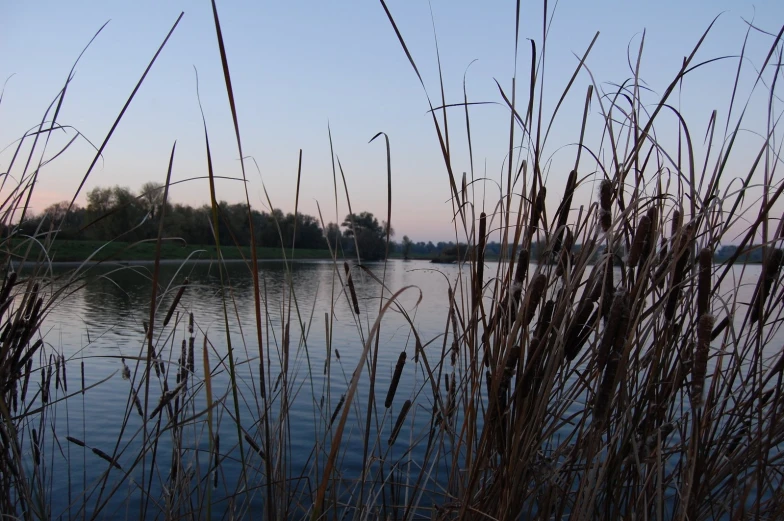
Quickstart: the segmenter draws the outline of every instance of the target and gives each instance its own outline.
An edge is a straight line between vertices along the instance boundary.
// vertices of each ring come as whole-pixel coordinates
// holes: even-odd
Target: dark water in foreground
[[[152,266],[95,268],[87,283],[53,309],[42,327],[47,342],[67,359],[69,394],[80,389],[80,364],[83,360],[85,386],[110,378],[87,392],[57,405],[47,417],[55,436],[47,437],[52,457],[46,479],[52,493],[51,518],[81,518],[80,506],[86,502],[88,515],[100,505],[99,518],[138,518],[142,484],[152,480],[150,516],[165,508],[154,501],[166,495],[159,488],[167,482],[171,466],[171,436],[163,431],[154,466],[150,455],[144,467],[133,464],[143,437],[143,422],[128,399],[132,381],[139,382],[134,358],[145,354],[143,322],[149,320]],[[379,285],[355,270],[361,314],[358,324],[329,261],[293,262],[289,281],[282,261],[261,264],[265,323],[263,333],[267,379],[275,384],[272,410],[273,438],[286,443],[282,480],[298,483],[290,503],[308,508],[320,480],[332,433],[326,432],[330,417],[346,389],[379,306]],[[207,335],[210,367],[219,369],[211,380],[213,398],[222,404],[214,409],[214,428],[220,435],[222,460],[213,499],[233,495],[240,480],[234,407],[227,371],[219,368],[227,353],[224,301],[235,359],[242,426],[258,445],[262,445],[260,381],[251,277],[243,264],[228,264],[231,291],[221,289],[219,273],[215,265],[162,266],[161,278],[164,295],[156,321],[156,346],[169,372],[169,388],[174,387],[181,342],[188,337],[187,320],[181,312],[163,331],[159,326],[184,276],[191,280],[178,309],[193,313],[196,325],[195,369],[190,388],[197,393],[191,411],[197,413],[205,409],[203,345]],[[380,411],[371,418],[373,440],[368,454],[383,454],[387,466],[373,465],[373,472],[389,473],[392,463],[404,474],[416,477],[426,442],[432,407],[430,384],[425,382],[423,364],[413,364],[414,338],[401,312],[389,310],[380,331],[376,391]],[[460,271],[456,265],[433,265],[423,261],[391,261],[387,268],[386,285],[394,291],[412,285],[399,299],[419,333],[432,366],[440,359],[448,310],[447,281],[454,285]],[[362,436],[365,426],[369,386],[366,367],[359,392],[351,407],[339,459],[346,489],[340,493],[346,502],[356,500],[359,491],[354,484],[363,465]],[[193,502],[205,503],[210,462],[206,415],[190,423],[185,433],[185,470],[192,472]],[[252,512],[263,507],[263,462],[244,445]],[[100,493],[107,464],[92,453],[64,440],[67,434],[111,455],[117,446],[118,462],[130,475],[112,495],[108,493],[120,480],[121,472],[112,470]],[[404,348],[409,356],[393,406],[385,411],[382,404],[398,357]],[[759,274],[759,266],[747,266],[744,276],[728,277],[721,291],[735,289],[750,296]],[[408,398],[415,404],[395,445],[389,450],[386,443],[400,408]],[[283,356],[284,319],[291,313],[287,380],[279,379]],[[284,382],[288,390],[289,413],[287,429],[279,426]],[[163,393],[161,380],[153,376],[150,386],[150,411]],[[123,379],[121,357],[125,357],[132,379]],[[227,502],[216,502],[213,518],[225,510]],[[331,355],[328,359],[327,326],[331,331]],[[497,265],[490,263],[486,271],[491,278]],[[370,265],[380,277],[383,264]],[[156,432],[157,422],[149,421],[148,428]],[[328,377],[324,374],[327,359],[331,365]],[[435,467],[434,477],[448,469]],[[422,504],[428,503],[428,491],[423,492]],[[293,508],[296,518],[306,514]]]

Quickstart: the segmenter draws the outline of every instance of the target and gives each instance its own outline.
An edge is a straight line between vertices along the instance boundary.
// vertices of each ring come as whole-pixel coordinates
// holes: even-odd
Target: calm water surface
[[[142,421],[129,401],[130,382],[140,382],[134,357],[145,356],[144,323],[150,319],[151,266],[92,268],[88,282],[52,310],[45,323],[46,340],[67,358],[69,393],[79,389],[80,361],[85,361],[84,384],[89,386],[111,375],[108,381],[58,406],[51,421],[70,463],[52,462],[57,474],[50,477],[53,494],[52,517],[82,517],[74,505],[82,503],[81,490],[93,490],[87,502],[90,511],[106,499],[106,491],[99,500],[98,485],[107,465],[91,453],[64,441],[67,434],[111,454],[117,445],[118,461],[124,468],[131,467],[142,437]],[[259,267],[263,288],[264,344],[269,346],[269,359],[265,361],[268,381],[275,382],[281,372],[285,318],[291,313],[287,385],[291,405],[288,430],[272,433],[285,439],[290,449],[286,479],[298,477],[305,504],[321,476],[316,474],[312,449],[330,438],[324,429],[358,362],[362,346],[379,308],[379,285],[355,269],[354,273],[361,311],[358,323],[330,262],[312,261],[291,263],[291,280],[282,262],[266,262]],[[221,453],[225,454],[215,498],[232,492],[239,473],[236,427],[232,419],[234,409],[226,371],[219,368],[228,346],[224,306],[228,315],[228,336],[234,349],[242,426],[261,445],[260,419],[263,415],[259,387],[259,350],[256,334],[251,276],[243,264],[228,264],[223,290],[216,265],[190,264],[183,267],[169,265],[161,267],[162,297],[155,330],[156,346],[169,372],[169,388],[173,387],[182,341],[188,338],[187,317],[180,312],[164,330],[159,327],[179,285],[187,275],[191,279],[178,310],[193,313],[197,329],[194,384],[201,385],[204,373],[202,349],[205,335],[209,342],[210,367],[217,372],[212,379],[213,397],[224,405],[215,409],[216,430],[221,435]],[[414,338],[402,313],[393,307],[384,318],[380,332],[376,394],[380,408],[372,423],[383,451],[396,416],[406,398],[416,403],[409,418],[414,428],[405,428],[386,460],[407,462],[424,452],[423,442],[411,455],[405,452],[412,440],[425,436],[430,418],[432,390],[425,385],[423,364],[413,364]],[[387,265],[386,284],[393,291],[412,285],[399,299],[425,344],[431,366],[440,359],[448,310],[448,280],[453,286],[460,272],[457,265],[435,265],[422,261],[392,261]],[[358,397],[354,400],[343,444],[351,447],[342,454],[345,479],[356,479],[362,462],[362,441],[369,387],[365,372]],[[102,510],[100,518],[137,518],[141,469],[139,465]],[[749,300],[761,270],[758,266],[737,267],[722,285],[721,295],[737,290]],[[202,420],[191,436],[190,466],[203,477],[208,475],[209,449],[206,426]],[[383,410],[383,399],[400,352],[405,349],[409,357],[392,409]],[[165,483],[171,457],[171,438],[163,434],[152,485]],[[263,467],[257,454],[245,454],[252,470],[248,487],[260,487]],[[162,391],[161,380],[152,376],[149,409],[154,408]],[[279,417],[283,383],[277,382],[272,419]],[[329,379],[325,374],[328,346],[328,327],[332,334]],[[193,406],[196,412],[205,409],[204,393],[200,390]],[[253,505],[262,506],[263,489],[254,488]],[[130,380],[122,378],[122,356],[133,374]],[[489,263],[486,272],[492,278],[497,264]],[[380,277],[384,265],[369,265]],[[111,489],[119,473],[107,480],[107,489]],[[69,268],[58,268],[58,274],[68,273]]]

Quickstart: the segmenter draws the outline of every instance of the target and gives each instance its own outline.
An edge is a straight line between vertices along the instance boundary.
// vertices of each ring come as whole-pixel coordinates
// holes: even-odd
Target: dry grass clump
[[[188,305],[190,279],[179,273],[164,285],[158,260],[150,270],[150,305],[138,353],[116,361],[129,389],[126,409],[118,412],[120,433],[114,446],[95,447],[53,421],[54,414],[85,403],[85,364],[80,360],[81,386],[67,383],[76,359],[66,359],[45,342],[40,328],[49,311],[85,282],[89,266],[81,266],[65,280],[53,281],[46,254],[57,234],[57,225],[28,241],[25,255],[11,254],[10,241],[38,173],[24,170],[0,209],[6,232],[1,241],[6,260],[0,297],[0,512],[27,519],[52,517],[52,481],[63,465],[90,457],[100,474],[79,480],[69,469],[68,517],[108,517],[120,505],[140,518],[230,518],[541,519],[771,519],[784,517],[784,395],[784,354],[774,339],[782,326],[782,232],[771,233],[784,185],[776,175],[778,75],[783,33],[770,37],[770,50],[754,72],[755,89],[766,92],[770,124],[746,173],[726,168],[746,113],[729,100],[723,137],[714,113],[705,144],[704,167],[699,172],[691,130],[670,102],[702,65],[694,59],[703,35],[663,94],[653,99],[639,76],[602,88],[587,72],[588,47],[561,98],[568,96],[576,79],[589,81],[575,161],[557,206],[547,200],[548,129],[557,112],[542,115],[544,47],[535,43],[526,106],[518,106],[518,94],[500,89],[509,116],[509,156],[498,202],[470,200],[467,175],[457,183],[456,128],[447,126],[447,111],[463,110],[470,147],[470,102],[430,104],[454,206],[455,236],[469,245],[470,257],[448,279],[442,334],[425,339],[416,326],[417,287],[390,288],[384,265],[353,267],[333,250],[330,310],[310,310],[298,300],[290,263],[281,302],[269,302],[254,252],[246,263],[252,278],[253,322],[241,321],[238,301],[220,254],[219,220],[208,134],[204,127],[219,286],[221,332],[202,330]],[[375,383],[386,383],[381,330],[394,320],[396,334],[408,335],[382,402]],[[753,247],[764,249],[764,262],[750,301],[731,282],[748,274],[738,259]],[[239,155],[244,156],[218,11],[212,7]],[[292,441],[300,412],[308,412],[313,444],[306,452]],[[739,251],[719,265],[713,253],[733,240],[742,222]],[[485,246],[496,233],[504,249],[498,263],[485,262]],[[389,9],[381,3],[417,76],[418,70]],[[387,138],[388,224],[391,220],[391,144]],[[344,345],[334,331],[344,326],[355,333],[353,345]],[[678,129],[677,149],[657,137]],[[164,192],[164,209],[176,154],[173,147]],[[336,186],[345,177],[338,160],[333,165]],[[324,311],[323,340],[313,325]],[[750,71],[741,55],[737,77]],[[585,196],[593,202],[574,208]],[[416,293],[413,306],[403,298]]]

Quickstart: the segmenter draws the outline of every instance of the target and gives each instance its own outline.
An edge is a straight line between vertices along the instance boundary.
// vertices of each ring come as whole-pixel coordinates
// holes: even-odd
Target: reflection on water
[[[268,412],[277,430],[270,435],[285,440],[290,449],[283,479],[299,479],[302,502],[308,501],[321,477],[330,435],[325,428],[345,391],[379,308],[379,285],[356,268],[354,272],[361,312],[358,318],[354,315],[332,262],[292,262],[290,272],[282,262],[261,263],[262,343],[269,348],[264,361],[265,380],[273,385],[274,408]],[[59,436],[72,435],[110,454],[118,446],[119,461],[124,467],[131,467],[144,434],[142,423],[128,398],[132,380],[138,383],[142,368],[135,360],[146,356],[144,327],[150,316],[152,265],[94,269],[86,284],[50,311],[45,323],[46,339],[69,360],[69,379],[76,380],[81,359],[85,364],[85,384],[89,386],[114,373],[114,377],[67,405],[67,411],[54,419]],[[227,371],[221,369],[230,340],[236,363],[240,413],[245,431],[260,444],[263,407],[260,392],[261,379],[252,280],[245,264],[229,264],[223,274],[212,264],[186,264],[161,266],[155,346],[168,372],[169,388],[174,386],[182,342],[189,338],[187,311],[195,315],[196,361],[192,385],[202,389],[204,371],[201,350],[207,337],[210,367],[217,370],[212,379],[213,398],[222,402],[214,414],[225,459],[221,466],[221,483],[236,483],[240,480],[236,432],[232,418],[235,414]],[[432,395],[422,364],[412,364],[414,340],[403,314],[393,306],[384,318],[378,340],[376,396],[384,396],[400,351],[407,350],[409,360],[391,410],[380,409],[372,424],[372,435],[381,430],[382,452],[395,418],[406,398],[416,403],[409,418],[413,426],[389,452],[388,461],[416,460],[424,449],[421,442],[412,454],[406,454],[407,443],[428,434]],[[433,265],[423,262],[390,261],[385,281],[392,291],[412,285],[398,300],[419,332],[431,363],[438,364],[445,339],[443,335],[448,313],[448,283],[454,284],[460,273],[458,265]],[[75,491],[93,487],[106,468],[104,461],[91,457],[70,457],[67,479],[54,479],[52,513],[54,518],[82,500]],[[347,480],[357,479],[362,464],[362,439],[368,399],[368,381],[365,373],[351,408],[343,444],[351,444],[339,465]],[[102,510],[101,517],[138,516],[138,502],[139,485],[146,478],[136,466],[129,479]],[[197,475],[209,476],[209,440],[201,417],[189,458]],[[749,301],[760,267],[747,266],[741,281],[741,268],[725,280],[720,295],[737,290],[747,295],[738,300]],[[263,462],[249,454],[244,446],[251,474],[248,487],[255,490],[254,505],[261,505]],[[171,324],[165,330],[159,326],[177,291],[187,276],[189,284]],[[151,379],[150,410],[163,392],[162,379]],[[286,426],[275,424],[281,414],[284,384],[290,409]],[[171,448],[163,435],[158,462],[171,458]],[[202,392],[191,405],[195,413],[206,407]],[[124,357],[133,375],[130,381],[121,378]],[[285,321],[290,321],[288,350],[285,344]],[[91,510],[107,498],[88,500]],[[285,363],[289,369],[285,382],[279,376]],[[369,266],[381,277],[383,264]],[[231,494],[233,484],[214,492]],[[160,463],[159,472],[165,474],[169,464]],[[166,482],[164,474],[155,483]],[[65,443],[70,455],[74,449]]]

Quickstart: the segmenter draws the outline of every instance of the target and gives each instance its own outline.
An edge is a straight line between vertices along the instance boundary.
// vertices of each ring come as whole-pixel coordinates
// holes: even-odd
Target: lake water
[[[141,485],[152,487],[149,515],[164,510],[162,488],[168,482],[172,456],[172,439],[163,422],[148,421],[148,435],[160,435],[159,450],[142,465],[135,462],[144,436],[143,423],[128,395],[133,384],[145,399],[139,383],[143,368],[134,358],[146,355],[144,323],[149,320],[152,265],[92,268],[85,283],[51,310],[42,328],[47,342],[67,359],[68,394],[80,390],[80,364],[84,361],[84,384],[88,387],[112,376],[86,393],[57,404],[49,416],[48,442],[52,459],[44,481],[52,493],[52,518],[82,519],[81,504],[87,504],[88,517],[98,509],[98,519],[139,518]],[[272,456],[283,461],[276,479],[289,484],[291,516],[301,517],[315,495],[329,448],[328,422],[346,389],[378,310],[379,285],[355,268],[360,315],[355,316],[330,261],[291,262],[290,276],[283,262],[261,263],[266,378],[274,387],[269,418],[273,426],[271,437],[286,446],[286,453]],[[155,344],[168,376],[168,389],[174,388],[182,341],[189,338],[186,310],[194,315],[196,347],[188,410],[195,414],[205,409],[203,346],[207,337],[213,399],[220,402],[214,410],[214,430],[220,434],[221,460],[216,488],[212,483],[208,430],[205,415],[187,423],[182,472],[190,478],[192,508],[204,503],[208,488],[213,500],[232,496],[241,481],[234,405],[228,375],[226,319],[235,359],[241,425],[256,444],[263,447],[262,404],[251,276],[243,264],[228,264],[222,280],[216,264],[162,265],[160,278],[164,295],[156,317]],[[389,473],[394,465],[413,480],[421,470],[415,464],[425,450],[432,408],[432,395],[423,364],[412,361],[415,340],[402,313],[393,307],[386,313],[379,333],[376,388],[378,411],[371,418],[372,443],[367,455],[383,455],[385,465],[375,464],[371,471]],[[387,263],[386,284],[393,291],[412,285],[398,300],[421,336],[432,368],[440,361],[448,315],[448,282],[454,284],[460,273],[458,265],[435,265],[422,261],[397,261]],[[343,488],[338,495],[347,503],[358,500],[357,483],[363,459],[362,435],[367,417],[369,385],[365,366],[358,393],[351,406],[339,458]],[[247,515],[263,508],[263,461],[243,439],[248,485]],[[723,283],[720,296],[738,290],[748,302],[761,272],[758,266],[737,267]],[[409,357],[392,407],[384,410],[383,402],[398,356],[405,349]],[[89,451],[66,441],[68,435],[110,454],[116,453],[122,472],[113,470],[104,481],[108,464]],[[397,415],[407,398],[414,404],[396,443],[390,449],[387,442]],[[161,321],[186,275],[191,281],[169,326],[161,329]],[[163,379],[153,375],[150,382],[149,411],[154,408],[163,392]],[[290,321],[286,378],[279,377],[284,361],[284,322]],[[281,408],[290,403],[288,422],[280,425]],[[215,503],[214,516],[228,509],[228,500]],[[438,495],[438,491],[423,491],[422,505]],[[432,468],[435,483],[449,468]],[[384,264],[370,264],[370,268],[381,277]],[[130,379],[123,378],[123,356],[130,371]],[[487,278],[493,277],[496,264],[488,262]],[[74,270],[63,266],[55,271],[59,276]],[[62,386],[53,396],[63,396]],[[770,344],[781,346],[780,338]]]

